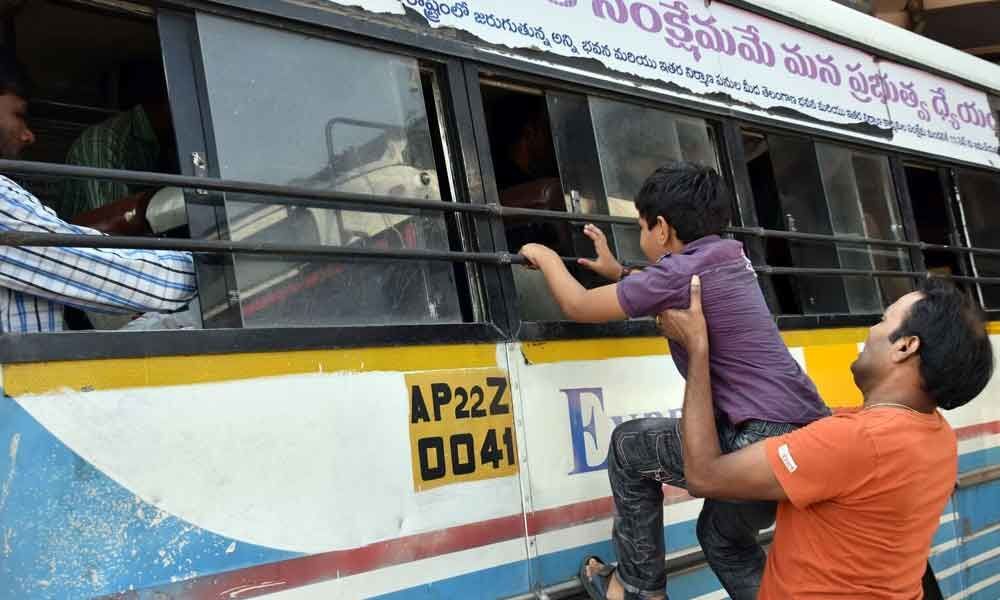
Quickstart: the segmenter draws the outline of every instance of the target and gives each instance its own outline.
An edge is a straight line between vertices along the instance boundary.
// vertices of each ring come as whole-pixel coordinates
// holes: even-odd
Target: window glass
[[[777,194],[776,203],[778,228],[791,231],[829,235],[833,233],[830,213],[824,198],[823,182],[812,142],[805,138],[769,135],[766,139]],[[793,286],[797,290],[801,313],[807,314],[845,313],[849,311],[844,282],[838,278],[795,276]],[[772,263],[770,255],[767,260],[775,266],[789,266],[815,268],[837,268],[841,267],[837,250],[832,244],[789,240],[787,244],[790,264],[785,265]],[[775,204],[774,199],[763,198],[769,204]]]
[[[904,240],[899,211],[887,157],[813,141],[807,138],[744,132],[744,146],[758,220],[764,228],[830,235],[854,235],[877,239]],[[828,277],[774,277],[780,312],[808,314],[876,313],[912,288],[910,280],[904,278]],[[912,270],[909,255],[905,249],[870,247],[862,245],[819,243],[769,238],[766,242],[767,261],[770,265],[815,268],[838,268],[862,270]]]
[[[920,241],[938,245],[954,245],[958,239],[955,234],[953,210],[954,202],[948,185],[944,184],[942,169],[932,166],[908,164],[903,167],[918,236]],[[952,275],[962,273],[965,257],[952,252],[935,250],[924,250],[923,255],[925,266],[928,272],[943,275]]]
[[[588,214],[611,215],[637,219],[634,198],[644,181],[658,167],[672,160],[689,160],[719,168],[712,128],[702,119],[676,115],[659,110],[572,93],[531,88],[514,83],[483,78],[481,92],[498,196],[503,206],[565,211],[582,215],[580,220],[570,224],[532,217],[508,217],[503,220],[509,249],[515,251],[526,242],[542,243],[567,256],[594,257],[593,243],[581,233]],[[521,318],[527,321],[564,320],[540,273],[515,266],[513,276],[518,295]],[[601,225],[617,258],[630,262],[646,260],[639,246],[638,225]],[[609,283],[586,268],[571,263],[569,270],[587,288]]]
[[[552,127],[552,138],[556,151],[566,207],[573,213],[608,215],[608,200],[601,172],[588,99],[585,95],[550,92],[546,94]],[[590,257],[594,255],[593,243],[582,233],[582,227],[578,225],[569,227],[569,255]],[[608,283],[603,279],[585,268],[575,268],[575,275],[588,288]],[[617,248],[618,230],[606,224],[597,224],[605,233],[613,250]]]
[[[672,160],[686,160],[710,166],[718,170],[717,153],[710,126],[702,119],[672,114],[664,111],[600,98],[590,98],[590,107],[601,170],[607,193],[607,213],[615,216],[638,217],[633,200],[646,179],[655,169]],[[644,260],[638,241],[638,227],[615,225],[614,229],[618,253],[624,260]]]
[[[816,148],[824,189],[832,220],[833,233],[840,235],[856,235],[871,238],[901,240],[897,204],[889,172],[888,158],[881,156],[857,153],[852,150],[827,144],[817,143]],[[883,307],[881,294],[886,293],[886,301],[890,303],[908,290],[907,279],[864,279],[856,278],[845,278],[845,285],[850,311],[854,313],[878,313]],[[839,244],[837,249],[841,267],[850,269],[871,270],[909,270],[910,263],[904,251],[890,248]]]
[[[863,218],[865,237],[880,239],[904,241],[906,236],[899,213],[899,206],[892,179],[888,158],[880,155],[854,152],[852,158]],[[875,270],[912,270],[912,263],[907,249],[880,247],[868,247]],[[887,306],[914,289],[912,279],[896,278],[880,278],[875,280],[882,294],[883,305]]]
[[[960,171],[958,177],[966,224],[971,245],[976,247],[1000,249],[1000,237],[997,233],[1000,229],[1000,175],[980,172]],[[978,275],[986,277],[1000,277],[1000,257],[974,256],[974,262]],[[983,303],[986,308],[993,309],[1000,308],[1000,286],[994,285],[981,285]]]
[[[221,177],[352,193],[441,200],[446,187],[437,167],[429,119],[427,85],[415,60],[211,16],[199,15],[199,30]],[[369,261],[333,262],[261,259],[237,256],[235,270],[244,322],[247,326],[371,324],[461,321],[454,268],[450,264],[407,261]],[[405,210],[331,209],[249,203],[244,196],[228,194],[225,203],[230,239],[340,246],[449,249],[449,239],[444,214]]]

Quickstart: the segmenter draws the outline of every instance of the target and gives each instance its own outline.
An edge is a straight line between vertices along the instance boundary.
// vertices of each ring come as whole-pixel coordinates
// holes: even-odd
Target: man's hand
[[[689,308],[685,309],[670,309],[665,311],[658,316],[657,321],[661,331],[664,335],[680,344],[691,353],[708,350],[708,337],[707,326],[702,307],[701,281],[699,275],[693,275],[690,284],[691,295]]]
[[[612,281],[620,281],[623,271],[623,266],[616,260],[609,247],[606,236],[602,230],[593,224],[586,224],[583,230],[584,234],[593,242],[598,259],[594,260],[583,258],[578,259],[579,264]]]

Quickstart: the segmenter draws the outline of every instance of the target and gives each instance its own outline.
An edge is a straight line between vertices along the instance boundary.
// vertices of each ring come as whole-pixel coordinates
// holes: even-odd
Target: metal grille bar
[[[202,254],[242,254],[276,259],[337,260],[416,260],[451,262],[465,262],[498,265],[527,264],[526,259],[521,255],[504,252],[493,253],[422,249],[390,249],[341,246],[307,245],[234,241],[200,240],[144,237],[76,235],[13,231],[0,233],[0,246],[63,247],[112,248],[185,251]],[[1000,285],[1000,277],[944,276],[913,271],[860,270],[856,269],[759,266],[754,269],[764,276],[790,275],[813,276],[892,278],[920,278],[939,277],[988,285]],[[561,257],[564,262],[576,263],[577,257]]]

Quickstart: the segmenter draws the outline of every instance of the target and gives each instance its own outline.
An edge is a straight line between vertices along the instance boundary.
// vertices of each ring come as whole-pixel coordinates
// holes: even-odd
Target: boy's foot
[[[609,566],[596,557],[592,556],[586,559],[580,574],[581,581],[592,600],[628,600],[632,595],[627,596],[626,592],[619,579],[614,575],[615,567]],[[665,600],[665,595],[649,597],[647,600]]]

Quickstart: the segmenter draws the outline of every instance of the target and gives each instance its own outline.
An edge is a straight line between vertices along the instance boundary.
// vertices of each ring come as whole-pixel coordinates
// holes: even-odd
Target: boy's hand
[[[523,256],[528,260],[528,264],[523,266],[533,269],[539,269],[546,260],[554,259],[561,262],[561,259],[556,252],[546,246],[535,243],[530,243],[525,245],[520,249],[519,254]]]
[[[587,224],[582,231],[593,242],[597,256],[596,260],[581,258],[577,260],[579,264],[588,268],[611,281],[620,281],[623,268],[611,252],[604,232],[593,224]]]
[[[679,343],[690,353],[707,352],[708,348],[708,334],[706,321],[702,309],[702,291],[700,277],[694,274],[690,282],[690,306],[686,309],[669,309],[658,315],[656,320],[660,330],[667,337]]]

